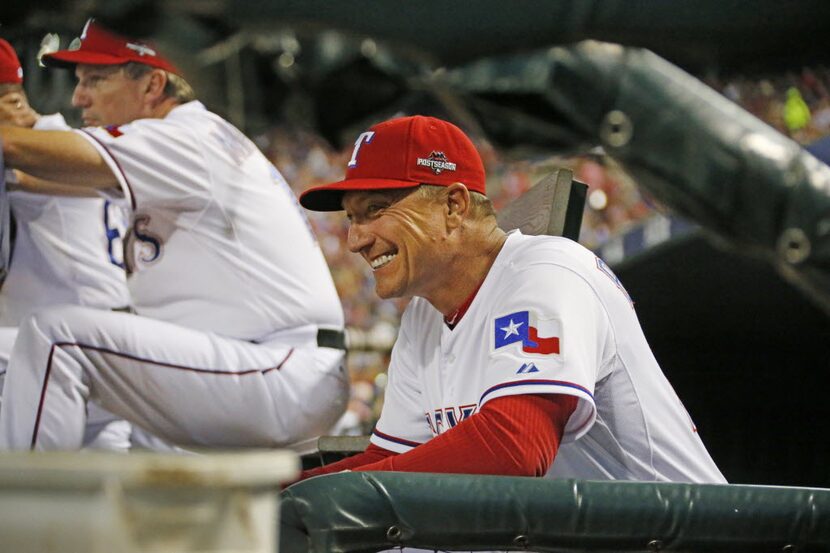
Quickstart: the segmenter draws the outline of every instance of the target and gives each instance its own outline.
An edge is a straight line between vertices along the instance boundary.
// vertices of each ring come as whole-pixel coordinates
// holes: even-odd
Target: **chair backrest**
[[[505,231],[516,229],[527,235],[545,235],[562,236],[578,241],[588,185],[573,180],[573,172],[567,169],[556,169],[497,213],[498,224]]]

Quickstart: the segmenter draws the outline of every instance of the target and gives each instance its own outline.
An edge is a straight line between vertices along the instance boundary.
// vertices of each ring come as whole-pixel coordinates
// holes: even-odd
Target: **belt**
[[[319,347],[323,347],[343,350],[347,351],[346,342],[346,336],[344,331],[320,328],[317,332],[317,344]]]

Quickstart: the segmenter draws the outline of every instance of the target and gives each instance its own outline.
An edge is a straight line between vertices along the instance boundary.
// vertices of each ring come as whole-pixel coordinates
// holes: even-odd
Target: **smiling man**
[[[389,379],[382,413],[366,451],[335,464],[305,472],[302,478],[344,470],[384,470],[690,482],[724,482],[724,478],[707,452],[681,402],[662,373],[647,344],[627,293],[607,265],[579,244],[561,237],[529,236],[500,230],[485,191],[485,173],[480,157],[468,137],[453,124],[434,118],[415,116],[384,121],[359,135],[343,181],[309,189],[299,199],[305,208],[322,211],[345,210],[350,222],[347,247],[365,259],[374,275],[380,297],[414,297],[403,316],[388,372]]]
[[[152,46],[109,32],[91,21],[84,29],[78,47],[44,56],[45,64],[74,69],[78,79],[73,99],[88,127],[77,131],[41,131],[1,127],[0,134],[6,164],[22,171],[32,190],[53,193],[54,178],[76,190],[98,192],[123,202],[132,216],[124,253],[135,314],[68,306],[38,312],[23,323],[8,366],[0,420],[0,449],[75,449],[81,446],[88,404],[94,401],[141,429],[176,445],[219,447],[242,446],[268,447],[285,445],[326,432],[344,411],[348,397],[348,379],[344,365],[343,313],[328,268],[301,209],[282,176],[247,137],[199,103],[176,67]]]

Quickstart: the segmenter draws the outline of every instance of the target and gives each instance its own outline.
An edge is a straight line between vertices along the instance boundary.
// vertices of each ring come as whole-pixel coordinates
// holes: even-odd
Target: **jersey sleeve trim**
[[[522,394],[563,394],[575,396],[579,399],[577,407],[567,423],[562,443],[576,440],[586,433],[593,425],[597,416],[595,403],[593,394],[587,389],[577,384],[571,382],[554,380],[537,379],[502,383],[493,386],[484,392],[479,401],[479,411],[485,402],[500,397]]]
[[[88,140],[99,152],[116,177],[123,192],[128,199],[130,205],[133,210],[136,208],[134,196],[126,174],[117,160],[112,154],[104,143],[92,133],[83,128],[75,131]]]
[[[372,433],[371,442],[378,446],[399,453],[403,453],[422,444],[417,442],[389,435],[375,429]]]
[[[526,380],[502,383],[491,387],[482,394],[479,401],[479,406],[483,405],[488,399],[493,399],[486,396],[493,394],[501,390],[508,388],[528,386],[541,386],[557,388],[563,387],[578,390],[588,397],[593,402],[593,394],[585,388],[577,384],[565,381],[551,380]]]

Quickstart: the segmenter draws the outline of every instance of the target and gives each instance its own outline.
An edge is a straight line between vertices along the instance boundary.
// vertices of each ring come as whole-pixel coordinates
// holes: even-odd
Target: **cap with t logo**
[[[437,118],[421,116],[409,116],[390,120],[377,124],[358,136],[347,167],[345,180],[311,188],[300,195],[300,203],[308,209],[318,211],[335,211],[343,209],[341,205],[343,194],[348,191],[410,188],[423,184],[448,186],[459,181],[471,191],[485,194],[485,173],[482,161],[473,143],[457,126]]]
[[[78,64],[95,65],[120,65],[130,62],[134,62],[162,69],[175,74],[180,74],[179,70],[168,60],[161,56],[156,48],[146,43],[118,35],[105,29],[90,18],[86,24],[80,37],[73,42],[68,49],[45,54],[41,58],[42,63],[47,66],[71,68]]]

